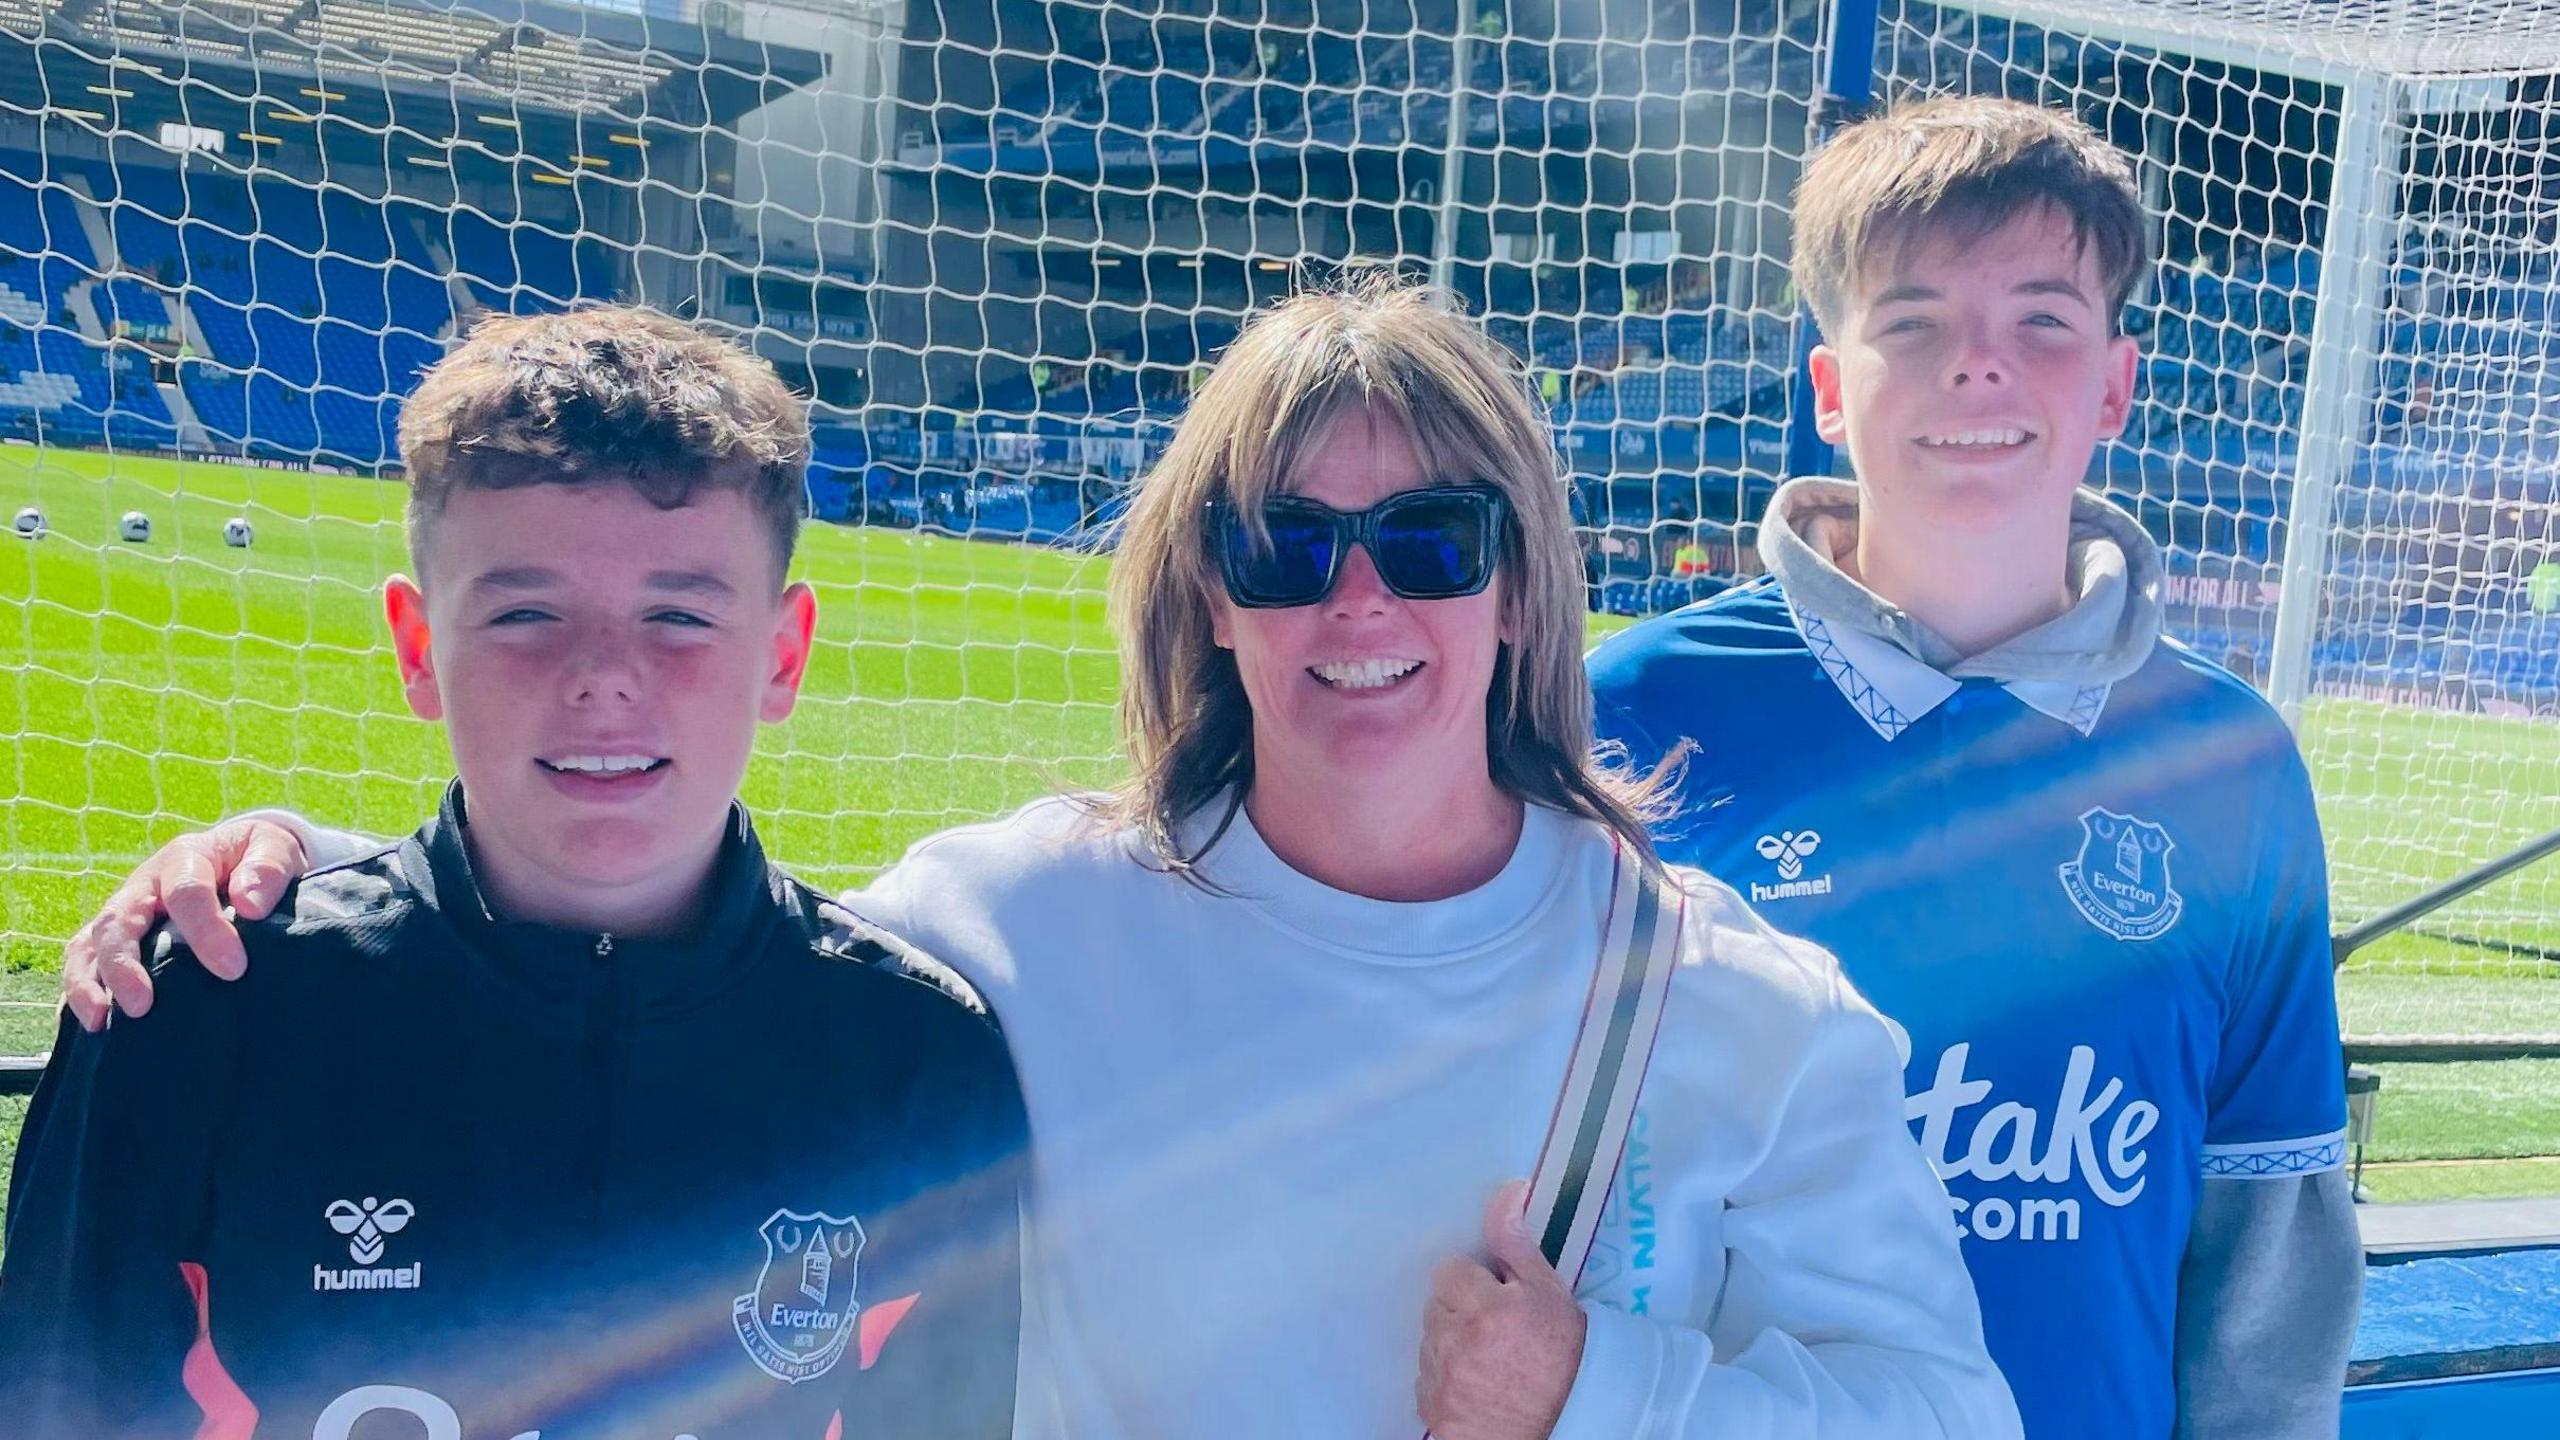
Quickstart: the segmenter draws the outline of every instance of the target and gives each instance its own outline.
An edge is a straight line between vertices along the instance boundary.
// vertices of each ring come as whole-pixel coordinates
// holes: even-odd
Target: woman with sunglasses
[[[1581,566],[1548,436],[1517,368],[1480,330],[1408,287],[1298,296],[1254,320],[1212,374],[1129,514],[1110,585],[1124,671],[1120,726],[1132,776],[1110,795],[1054,799],[925,841],[849,905],[962,969],[994,1003],[1017,1055],[1038,1153],[1023,1434],[1327,1438],[1435,1432],[1445,1440],[1559,1436],[2011,1436],[2017,1419],[1987,1355],[1941,1191],[1906,1132],[1895,1042],[1822,952],[1773,934],[1721,884],[1656,865],[1645,837],[1648,785],[1595,763],[1583,670]],[[1565,1124],[1596,1006],[1636,1101],[1608,1146]],[[1646,1027],[1605,982],[1614,924],[1639,926],[1675,966]],[[1597,1222],[1563,1241],[1524,1224],[1520,1179],[1581,1169]]]

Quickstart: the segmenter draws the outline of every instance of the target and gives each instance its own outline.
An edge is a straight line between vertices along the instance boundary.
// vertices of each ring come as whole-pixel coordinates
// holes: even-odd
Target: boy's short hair
[[[1796,196],[1792,274],[1826,334],[1837,335],[1847,304],[1866,269],[1926,232],[1946,233],[1958,244],[1969,244],[2044,206],[2068,218],[2081,245],[2095,254],[2111,326],[2141,281],[2150,261],[2149,228],[2125,154],[2070,114],[1997,97],[1943,97],[1899,104],[1883,115],[1846,127],[1814,154],[1805,167]]]
[[[662,313],[632,305],[593,305],[550,314],[487,317],[425,374],[403,406],[397,439],[411,490],[406,522],[412,559],[423,575],[434,526],[454,490],[465,488],[504,489],[533,484],[626,485],[663,510],[685,506],[698,488],[737,489],[767,524],[780,576],[787,572],[806,505],[805,473],[811,447],[806,409],[767,361]]]

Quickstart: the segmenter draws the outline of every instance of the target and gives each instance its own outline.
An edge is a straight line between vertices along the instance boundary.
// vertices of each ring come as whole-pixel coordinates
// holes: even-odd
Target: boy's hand
[[[164,916],[209,972],[229,981],[246,973],[246,951],[224,908],[225,899],[240,919],[263,919],[307,865],[303,846],[293,831],[266,819],[243,818],[173,839],[140,865],[93,918],[75,932],[63,951],[62,999],[86,1031],[100,1031],[115,1007],[138,1017],[152,1004],[152,984],[139,950],[140,941]]]
[[[1445,1261],[1436,1274],[1426,1317],[1417,1392],[1418,1411],[1435,1440],[1545,1440],[1560,1418],[1580,1365],[1586,1321],[1566,1283],[1545,1257],[1521,1218],[1529,1184],[1517,1180],[1498,1189],[1483,1220],[1487,1263],[1464,1257]]]

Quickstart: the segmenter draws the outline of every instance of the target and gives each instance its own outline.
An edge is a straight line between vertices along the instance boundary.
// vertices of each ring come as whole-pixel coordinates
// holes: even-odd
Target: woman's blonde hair
[[[1213,369],[1124,519],[1110,584],[1110,606],[1123,668],[1118,724],[1131,775],[1101,806],[1110,819],[1136,827],[1166,865],[1185,871],[1226,827],[1186,854],[1176,834],[1181,821],[1224,793],[1240,802],[1255,773],[1250,706],[1233,656],[1213,639],[1213,598],[1224,587],[1212,550],[1208,502],[1226,500],[1258,527],[1262,500],[1283,490],[1337,417],[1363,407],[1402,426],[1433,480],[1486,482],[1504,493],[1511,511],[1495,575],[1505,636],[1486,705],[1490,777],[1506,794],[1605,824],[1655,865],[1645,823],[1655,815],[1664,777],[1632,778],[1616,755],[1595,755],[1591,698],[1583,663],[1584,571],[1550,434],[1519,363],[1431,289],[1396,280],[1376,280],[1296,295],[1253,317]]]

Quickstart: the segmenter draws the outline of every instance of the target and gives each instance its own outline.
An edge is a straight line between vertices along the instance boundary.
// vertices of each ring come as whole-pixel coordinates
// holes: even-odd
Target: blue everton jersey
[[[1647,766],[1683,738],[1696,743],[1663,847],[1740,889],[1773,925],[1831,948],[1859,988],[1908,1034],[1909,1117],[1916,1137],[1945,1180],[1995,1356],[2012,1384],[2031,1435],[2158,1439],[2174,1426],[2173,1336],[2180,1263],[2204,1178],[2296,1176],[2338,1166],[2343,1152],[2343,1073],[2331,980],[2323,854],[2308,780],[2286,729],[2256,694],[2215,666],[2164,642],[2134,674],[2109,686],[1952,680],[1882,640],[1796,616],[1776,581],[1764,581],[1628,630],[1592,656],[1600,730]]]

